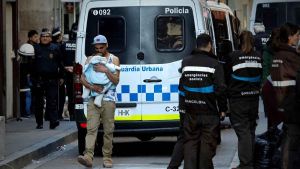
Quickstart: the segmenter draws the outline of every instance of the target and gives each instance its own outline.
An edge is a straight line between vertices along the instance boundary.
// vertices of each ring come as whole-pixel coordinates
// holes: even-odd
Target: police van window
[[[93,39],[96,35],[101,34],[106,36],[109,44],[108,47],[109,51],[113,53],[118,53],[125,49],[125,40],[126,42],[125,35],[125,20],[123,17],[119,16],[106,16],[98,17],[100,16],[96,17],[89,17],[87,24],[86,47],[85,51],[87,56],[92,54],[93,52],[93,47],[91,44],[93,40]]]
[[[212,15],[214,28],[215,32],[215,37],[217,42],[221,42],[224,39],[229,39],[227,27],[226,15],[225,15],[226,13],[222,11],[211,11]]]
[[[263,3],[257,5],[255,20],[257,21],[261,21],[263,22],[266,29],[266,32],[270,33],[271,32],[273,28],[277,27],[285,23],[286,21],[286,3]]]
[[[290,2],[288,3],[287,4],[287,16],[288,22],[298,25],[300,25],[300,2]]]
[[[171,52],[182,51],[184,48],[184,39],[183,35],[184,29],[183,31],[184,25],[184,21],[182,17],[176,16],[158,16],[156,20],[156,46],[157,50],[162,52],[166,51],[167,52]]]

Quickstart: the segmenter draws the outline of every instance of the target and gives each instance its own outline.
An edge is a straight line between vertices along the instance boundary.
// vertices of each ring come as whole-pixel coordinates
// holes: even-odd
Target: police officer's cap
[[[52,30],[52,35],[53,37],[58,36],[61,34],[61,31],[59,27],[57,27]]]
[[[43,28],[41,32],[41,36],[51,36],[51,33],[49,29],[47,28]]]

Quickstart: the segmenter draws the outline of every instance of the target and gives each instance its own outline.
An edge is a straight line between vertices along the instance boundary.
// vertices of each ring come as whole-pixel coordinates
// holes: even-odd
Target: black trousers
[[[180,166],[183,160],[183,155],[184,137],[184,131],[183,127],[184,119],[185,114],[181,113],[180,114],[180,125],[179,134],[177,138],[177,141],[174,147],[170,162],[167,169],[178,169]]]
[[[240,165],[237,167],[240,169],[253,169],[253,161],[255,142],[255,130],[257,125],[256,120],[258,116],[258,112],[259,98],[254,97],[256,98],[247,98],[231,99],[229,100],[231,113],[230,116],[230,120],[233,128],[238,138],[238,156],[240,161]]]
[[[58,79],[40,79],[36,81],[35,81],[33,85],[34,85],[33,90],[33,95],[35,98],[35,112],[36,122],[39,126],[43,124],[43,119],[44,103],[44,98],[46,99],[46,103],[45,114],[47,114],[49,119],[50,123],[56,122],[58,119],[58,86],[59,84]]]
[[[218,133],[218,127],[220,119],[218,115],[205,115],[186,113],[184,120],[184,135],[185,139],[184,146],[184,169],[212,169],[214,168],[212,160],[216,153]]]
[[[59,104],[58,109],[58,118],[60,119],[64,118],[62,116],[64,108],[65,100],[66,96],[65,91],[66,90],[65,85],[65,81],[63,84],[59,85],[59,94],[58,92],[59,97],[57,98],[59,98],[58,103]]]
[[[300,166],[300,145],[299,147],[300,141],[300,124],[288,124],[288,160],[288,169],[298,169]]]
[[[70,120],[73,120],[74,118],[74,111],[75,107],[74,103],[74,99],[73,82],[73,73],[69,72],[66,72],[65,82],[66,86],[66,88],[68,99],[68,109],[70,117]]]

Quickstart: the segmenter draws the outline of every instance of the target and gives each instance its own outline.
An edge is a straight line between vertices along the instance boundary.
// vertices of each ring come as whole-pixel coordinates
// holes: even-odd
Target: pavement
[[[61,121],[59,126],[54,130],[49,130],[49,122],[44,122],[44,129],[35,129],[36,125],[34,117],[27,119],[22,119],[22,121],[11,120],[6,122],[5,126],[6,130],[5,141],[5,156],[4,160],[0,161],[0,169],[20,169],[24,167],[29,164],[33,163],[39,159],[53,152],[58,151],[65,148],[65,144],[66,145],[73,142],[77,139],[77,132],[76,123],[73,121]],[[260,134],[266,130],[267,121],[264,115],[262,105],[262,101],[260,101],[259,113],[260,119],[256,130],[256,134]],[[230,166],[235,167],[240,163],[236,152]]]
[[[56,129],[52,130],[49,129],[49,122],[44,122],[44,129],[35,129],[36,125],[35,119],[36,118],[32,117],[27,119],[23,117],[22,121],[12,120],[8,120],[5,125],[6,131],[5,137],[5,141],[4,160],[0,161],[0,169],[19,169],[53,152],[64,148],[65,145],[71,143],[77,139],[77,132],[76,123],[73,121],[61,121],[59,126]]]

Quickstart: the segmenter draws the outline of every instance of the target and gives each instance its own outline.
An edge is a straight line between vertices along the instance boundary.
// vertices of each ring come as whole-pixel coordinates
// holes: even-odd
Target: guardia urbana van
[[[180,75],[179,71],[183,57],[188,56],[195,47],[195,38],[202,33],[209,33],[209,29],[213,30],[210,10],[205,3],[195,0],[85,0],[82,5],[78,27],[76,55],[76,63],[74,70],[75,110],[78,130],[79,152],[81,153],[84,149],[84,140],[86,132],[86,122],[87,100],[83,100],[81,96],[82,92],[82,86],[79,80],[80,75],[87,56],[91,55],[93,51],[92,41],[95,36],[99,34],[105,35],[108,39],[109,51],[119,57],[121,65],[120,77],[120,81],[117,87],[117,98],[115,116],[115,131],[114,136],[134,136],[142,140],[150,140],[156,136],[165,135],[177,135],[179,128],[178,95],[178,86]],[[101,135],[102,130],[98,129]]]

